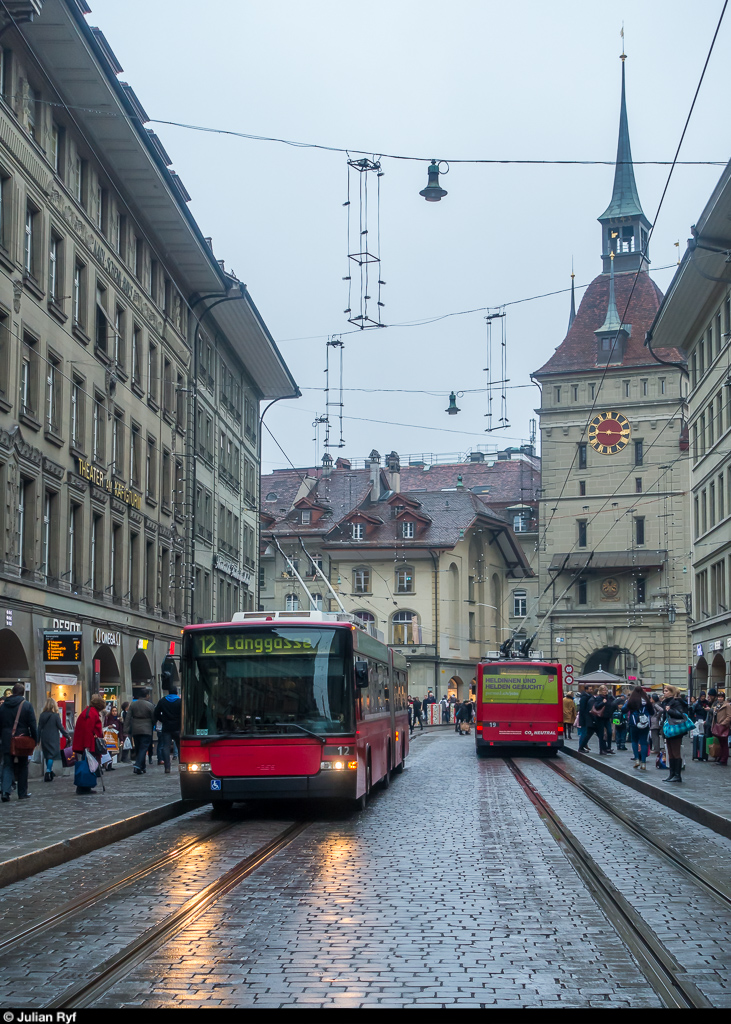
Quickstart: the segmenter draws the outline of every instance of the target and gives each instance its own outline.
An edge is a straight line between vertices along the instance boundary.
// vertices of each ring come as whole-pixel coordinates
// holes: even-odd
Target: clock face
[[[629,443],[631,432],[630,424],[626,417],[620,413],[615,411],[601,412],[591,420],[588,432],[589,443],[594,450],[603,455],[612,455],[623,451]]]

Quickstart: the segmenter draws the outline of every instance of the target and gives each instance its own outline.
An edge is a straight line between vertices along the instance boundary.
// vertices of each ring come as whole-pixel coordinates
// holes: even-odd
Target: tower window
[[[584,579],[579,579],[577,586],[577,599],[579,605],[587,605],[587,581]]]
[[[578,534],[578,547],[583,548],[587,547],[587,520],[577,520]]]
[[[587,443],[580,443],[578,446],[578,469],[587,469]]]
[[[561,390],[560,386],[558,386],[554,388],[555,394],[555,400],[556,404],[560,404],[561,400]]]

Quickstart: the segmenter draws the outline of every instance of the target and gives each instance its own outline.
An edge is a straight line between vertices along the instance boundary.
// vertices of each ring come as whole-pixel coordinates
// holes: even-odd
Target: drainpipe
[[[439,645],[440,641],[439,626],[439,588],[438,584],[439,578],[438,574],[439,570],[439,553],[433,550],[429,550],[431,555],[434,567],[434,630],[435,650],[434,673],[434,695],[437,700],[439,699],[440,664]]]

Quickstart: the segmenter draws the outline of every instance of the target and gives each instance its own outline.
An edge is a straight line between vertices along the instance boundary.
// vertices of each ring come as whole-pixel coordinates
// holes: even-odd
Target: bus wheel
[[[401,761],[394,769],[395,773],[400,774],[404,771],[405,765],[405,761],[404,744],[402,743]]]
[[[371,791],[371,781],[372,777],[371,772],[371,763],[369,758],[366,765],[366,787],[365,791],[356,801],[356,807],[358,811],[365,811]]]
[[[387,790],[390,786],[391,778],[391,750],[390,745],[388,749],[387,760],[387,769],[385,774],[381,780],[381,786],[383,790]]]

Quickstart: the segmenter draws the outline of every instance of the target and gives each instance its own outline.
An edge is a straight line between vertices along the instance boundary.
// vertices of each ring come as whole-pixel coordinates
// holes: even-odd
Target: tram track
[[[712,1004],[695,985],[678,962],[665,948],[653,931],[617,888],[563,821],[559,815],[512,758],[505,758],[505,763],[592,896],[639,964],[646,978],[666,1008],[710,1008]],[[671,858],[678,865],[684,858],[674,853]],[[558,773],[567,781],[571,781],[559,768]],[[621,821],[623,817],[612,809],[612,813]],[[701,877],[694,871],[694,881]],[[702,879],[704,888],[708,888],[706,881]]]
[[[165,868],[200,845],[234,828],[237,822],[218,824],[199,836],[190,838],[161,855],[151,859],[114,881],[102,885],[63,905],[56,910],[39,918],[29,925],[8,934],[4,934],[0,940],[0,955],[20,943],[47,931],[99,901],[108,899],[112,894],[160,869]]]
[[[288,845],[310,825],[309,820],[294,823],[252,854],[242,859],[218,878],[203,888],[167,917],[141,934],[137,939],[97,966],[91,977],[65,990],[46,1005],[45,1009],[79,1009],[97,1005],[101,996],[153,953],[187,926],[191,924],[211,906]],[[222,825],[219,833],[233,826]]]

